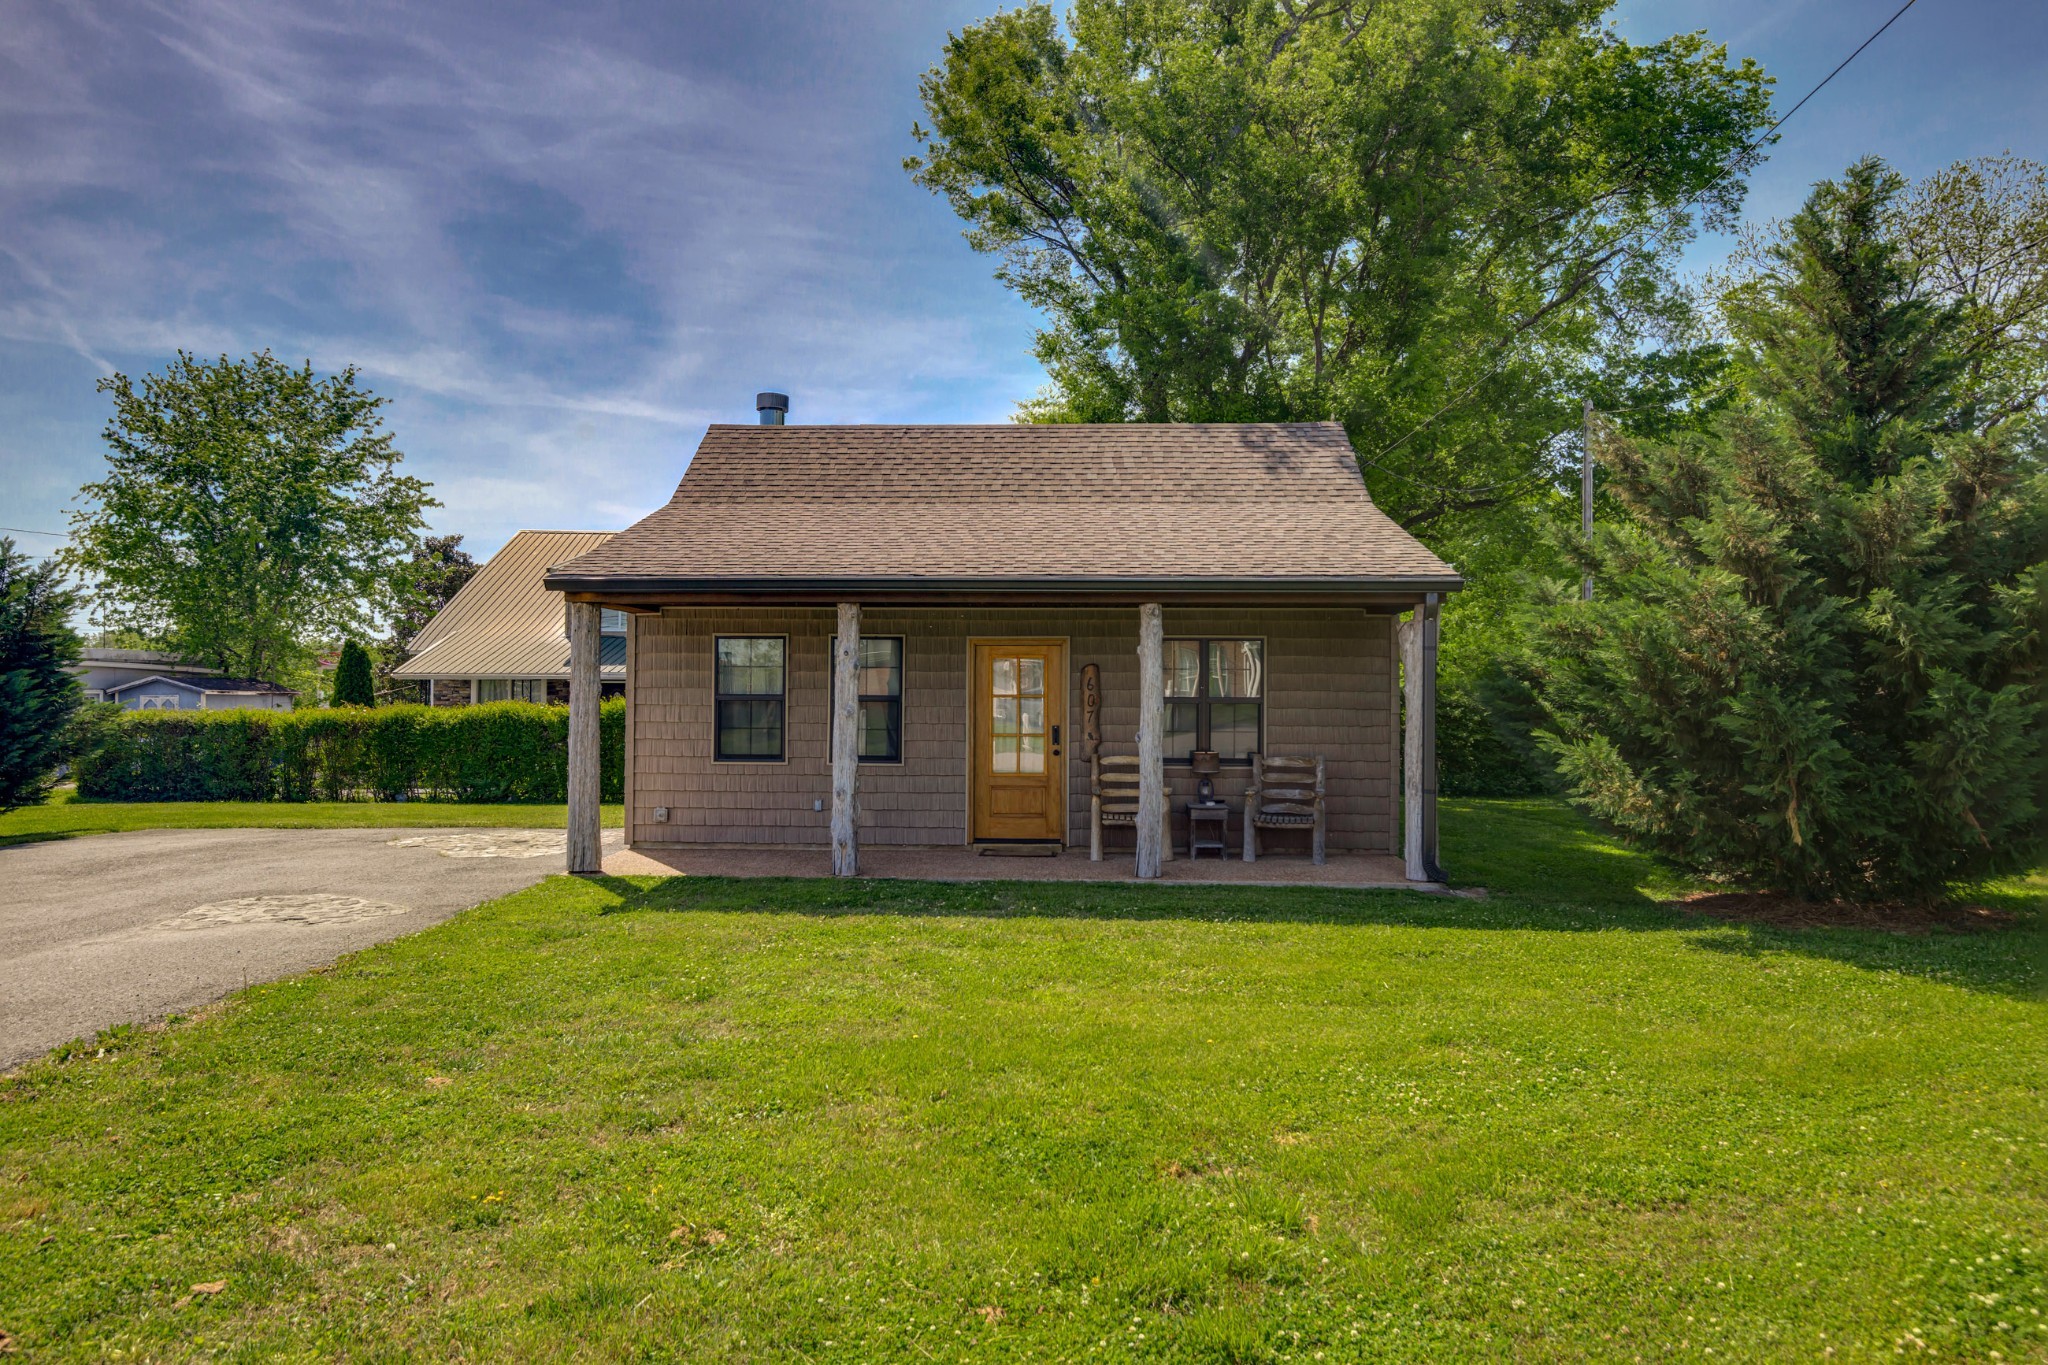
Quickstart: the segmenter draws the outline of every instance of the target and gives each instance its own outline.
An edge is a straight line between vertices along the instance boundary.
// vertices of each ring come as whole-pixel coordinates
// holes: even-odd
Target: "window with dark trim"
[[[860,640],[860,656],[857,667],[860,720],[859,759],[864,762],[902,763],[902,712],[904,637],[862,636]],[[829,658],[836,658],[837,636],[832,637]]]
[[[478,679],[477,685],[479,703],[507,701],[534,702],[546,702],[546,680],[502,679]]]
[[[784,757],[786,701],[786,636],[715,638],[715,758],[719,761],[781,761]]]
[[[1166,731],[1162,748],[1167,762],[1186,763],[1194,750],[1215,750],[1225,763],[1242,763],[1261,748],[1264,671],[1262,639],[1170,639],[1165,642]]]

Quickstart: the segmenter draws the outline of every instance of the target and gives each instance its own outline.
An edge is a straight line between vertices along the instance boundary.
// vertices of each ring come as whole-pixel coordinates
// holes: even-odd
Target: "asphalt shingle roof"
[[[549,572],[550,586],[590,590],[732,583],[771,589],[778,581],[1117,581],[1320,582],[1394,587],[1455,585],[1455,572],[1373,505],[1341,425],[1316,424],[711,426],[670,502],[640,522]]]

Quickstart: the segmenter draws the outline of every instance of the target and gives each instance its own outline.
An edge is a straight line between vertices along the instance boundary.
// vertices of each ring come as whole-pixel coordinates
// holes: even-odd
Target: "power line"
[[[6,526],[0,526],[0,531],[51,537],[61,539],[69,539],[68,533],[62,533],[36,530],[29,528],[25,528]]]
[[[1897,10],[1821,80],[1811,88],[1783,115],[1778,118],[1728,162],[1722,171],[1685,201],[1688,206],[1695,203],[1729,176],[1746,158],[1764,145],[1789,120],[1915,4],[1918,0],[1905,0]],[[1434,425],[1445,414],[1468,398],[1505,363],[1508,351],[1523,334],[1519,332],[1500,343],[1486,370],[1411,430],[1376,453],[1366,464],[1370,467]],[[1622,255],[1618,246],[1609,256],[1610,261]],[[1605,264],[1596,273],[1605,272]]]
[[[1752,143],[1749,150],[1753,150],[1757,147],[1796,113],[1860,55],[1868,47],[1912,7],[1918,0],[1907,0],[1878,28],[1779,119],[1774,122],[1756,142]]]

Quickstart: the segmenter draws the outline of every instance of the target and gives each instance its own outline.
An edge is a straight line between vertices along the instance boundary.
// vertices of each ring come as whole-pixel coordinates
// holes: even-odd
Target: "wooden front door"
[[[971,838],[978,840],[1065,840],[1064,782],[1066,647],[1064,641],[1040,640],[975,641],[971,647]]]

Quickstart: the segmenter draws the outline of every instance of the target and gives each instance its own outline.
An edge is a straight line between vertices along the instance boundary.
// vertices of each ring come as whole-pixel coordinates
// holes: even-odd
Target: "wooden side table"
[[[1189,858],[1194,859],[1203,850],[1213,850],[1221,856],[1228,856],[1227,838],[1229,806],[1223,802],[1203,803],[1190,801],[1186,806],[1189,831]],[[1213,836],[1204,838],[1204,826],[1213,826]]]

